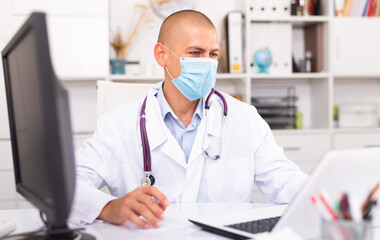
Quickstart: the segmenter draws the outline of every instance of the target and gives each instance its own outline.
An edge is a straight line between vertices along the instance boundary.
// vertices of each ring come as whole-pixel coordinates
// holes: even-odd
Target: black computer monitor
[[[16,187],[17,191],[41,211],[47,228],[38,234],[50,239],[68,239],[78,237],[78,233],[68,228],[67,222],[70,212],[75,189],[75,166],[67,91],[61,85],[56,77],[51,63],[48,40],[45,13],[32,13],[31,15],[7,45],[2,52],[10,130]],[[80,233],[84,238],[89,239],[86,234]]]

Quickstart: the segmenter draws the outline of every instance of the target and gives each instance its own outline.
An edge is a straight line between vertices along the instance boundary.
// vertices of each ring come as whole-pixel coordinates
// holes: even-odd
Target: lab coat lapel
[[[185,156],[180,146],[170,131],[166,126],[163,120],[158,102],[155,96],[157,92],[158,88],[154,87],[149,91],[146,107],[146,125],[149,142],[150,149],[153,154],[160,145],[161,147],[160,151],[179,164],[185,168],[187,167],[186,162]],[[154,161],[152,157],[152,165]]]
[[[216,106],[220,105],[214,100],[216,96],[212,96],[210,100],[214,102],[210,109],[209,109],[206,118],[206,111],[204,108],[202,120],[197,131],[196,137],[190,154],[188,162],[189,164],[200,156],[204,153],[203,149],[208,149],[209,145],[210,147],[211,139],[219,138],[219,130],[221,119],[218,115],[222,116],[222,109]],[[205,106],[205,101],[202,105]],[[207,125],[206,123],[207,120]]]

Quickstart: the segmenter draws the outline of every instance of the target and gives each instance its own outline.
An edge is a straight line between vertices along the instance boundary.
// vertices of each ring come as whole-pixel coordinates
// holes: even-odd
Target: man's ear
[[[154,55],[157,62],[161,67],[165,67],[167,65],[166,62],[164,51],[165,46],[161,43],[159,42],[155,45],[154,50]]]

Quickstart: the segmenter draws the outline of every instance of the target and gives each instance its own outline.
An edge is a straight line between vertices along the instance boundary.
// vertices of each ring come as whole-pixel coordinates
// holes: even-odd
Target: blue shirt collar
[[[158,91],[156,95],[158,102],[160,106],[161,113],[164,120],[168,115],[169,114],[175,119],[179,121],[178,117],[176,115],[171,108],[166,99],[163,93],[163,89],[162,89],[164,82],[159,86],[159,87]],[[198,119],[202,119],[203,109],[203,99],[200,99],[195,110],[192,120],[193,121],[196,116],[200,118]]]

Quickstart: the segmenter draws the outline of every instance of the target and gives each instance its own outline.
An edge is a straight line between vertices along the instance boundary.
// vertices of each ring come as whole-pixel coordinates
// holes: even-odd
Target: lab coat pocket
[[[209,161],[207,164],[208,191],[209,199],[215,202],[249,202],[251,198],[253,187],[253,182],[254,182],[252,166],[247,159],[239,158],[232,159],[221,159],[213,161]]]

